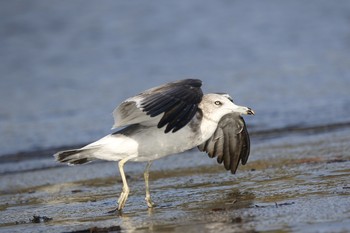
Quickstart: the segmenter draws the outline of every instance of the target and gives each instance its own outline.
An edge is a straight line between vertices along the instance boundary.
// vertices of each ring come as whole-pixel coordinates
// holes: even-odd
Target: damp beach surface
[[[287,232],[345,232],[350,230],[350,160],[349,155],[350,125],[335,126],[299,129],[295,132],[287,131],[277,133],[270,131],[252,133],[252,156],[248,164],[240,167],[236,175],[231,175],[204,154],[194,150],[183,154],[171,156],[155,162],[150,174],[152,198],[157,205],[154,209],[148,209],[144,197],[143,164],[127,163],[126,170],[131,191],[126,207],[122,213],[107,213],[116,207],[116,202],[122,186],[115,163],[102,162],[81,166],[70,167],[58,165],[45,155],[49,151],[33,152],[30,160],[26,154],[2,158],[0,168],[3,172],[0,178],[1,189],[0,222],[0,232],[88,232],[92,230],[124,232],[266,232],[274,231]]]
[[[52,2],[35,0],[27,1],[1,1],[0,39],[0,136],[0,232],[238,232],[350,232],[350,89],[349,1],[228,1],[201,1],[197,0],[166,2],[158,0],[150,2],[116,1],[64,1]],[[107,213],[115,208],[122,187],[117,164],[112,162],[94,162],[86,165],[69,167],[55,162],[52,155],[59,150],[80,147],[109,133],[113,122],[111,112],[121,101],[148,88],[183,78],[198,78],[203,80],[203,92],[228,92],[234,99],[235,103],[250,107],[256,112],[255,116],[245,118],[251,137],[251,152],[247,165],[239,167],[236,174],[232,175],[213,159],[195,149],[182,154],[172,155],[153,163],[150,174],[151,195],[157,206],[149,210],[144,199],[143,163],[126,163],[125,170],[131,191],[123,213]]]

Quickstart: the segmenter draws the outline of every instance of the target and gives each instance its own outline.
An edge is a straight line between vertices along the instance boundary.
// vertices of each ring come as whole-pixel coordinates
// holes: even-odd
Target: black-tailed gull
[[[228,94],[220,93],[203,94],[201,89],[202,81],[197,79],[184,79],[147,90],[122,102],[113,112],[114,122],[113,128],[121,128],[115,132],[82,148],[58,152],[54,155],[57,161],[71,165],[82,164],[98,159],[113,161],[118,161],[119,168],[123,183],[123,189],[118,201],[118,210],[122,210],[128,197],[129,189],[123,167],[127,161],[142,162],[148,162],[144,174],[146,189],[146,201],[149,208],[153,207],[148,184],[149,170],[152,161],[168,155],[182,152],[197,147],[202,151],[207,152],[210,157],[216,157],[219,163],[224,163],[224,167],[234,174],[240,161],[243,165],[247,162],[250,151],[250,141],[245,122],[241,115],[246,114],[251,115],[255,113],[250,108],[236,105]]]

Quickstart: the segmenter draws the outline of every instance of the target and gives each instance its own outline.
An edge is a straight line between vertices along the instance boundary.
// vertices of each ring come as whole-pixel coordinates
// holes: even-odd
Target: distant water
[[[195,77],[204,80],[204,92],[229,92],[238,104],[249,106],[255,110],[256,116],[246,117],[249,131],[301,126],[326,125],[341,122],[350,122],[350,17],[350,1],[258,1],[202,1],[198,0],[165,2],[161,1],[79,1],[21,1],[13,0],[0,3],[0,144],[0,155],[44,148],[85,143],[109,133],[112,122],[111,112],[122,100],[143,90],[166,82],[189,77]]]

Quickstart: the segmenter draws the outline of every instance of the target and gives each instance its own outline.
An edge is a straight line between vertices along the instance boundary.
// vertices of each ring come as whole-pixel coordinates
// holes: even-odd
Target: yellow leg
[[[146,195],[145,199],[147,203],[147,205],[150,209],[151,208],[155,205],[154,204],[151,199],[149,187],[149,169],[152,163],[153,162],[149,161],[146,166],[144,173],[145,184],[146,190]]]
[[[127,200],[128,196],[130,191],[127,183],[125,174],[124,169],[124,164],[130,159],[134,157],[135,156],[130,156],[128,157],[123,159],[119,161],[118,165],[123,184],[122,192],[118,200],[118,209],[119,211],[123,209]]]

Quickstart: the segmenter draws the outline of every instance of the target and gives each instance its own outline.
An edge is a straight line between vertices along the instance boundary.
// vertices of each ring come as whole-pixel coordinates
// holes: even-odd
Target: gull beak
[[[248,107],[247,111],[246,112],[247,115],[255,115],[255,113],[252,109]]]
[[[251,108],[243,106],[234,105],[233,111],[240,114],[247,115],[255,115],[255,113]]]

